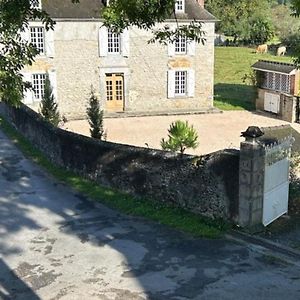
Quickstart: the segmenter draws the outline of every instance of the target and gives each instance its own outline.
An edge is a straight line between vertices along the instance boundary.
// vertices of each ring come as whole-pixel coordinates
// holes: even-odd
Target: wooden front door
[[[124,79],[123,74],[106,74],[106,109],[110,111],[123,111],[124,107]]]

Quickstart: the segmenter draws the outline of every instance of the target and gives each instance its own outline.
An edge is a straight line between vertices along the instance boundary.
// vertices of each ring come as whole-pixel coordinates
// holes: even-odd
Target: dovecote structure
[[[287,121],[292,122],[296,121],[297,112],[299,88],[300,73],[294,64],[272,61],[260,60],[251,67],[256,71],[257,77],[258,95],[256,101],[256,108],[276,115],[280,118]]]

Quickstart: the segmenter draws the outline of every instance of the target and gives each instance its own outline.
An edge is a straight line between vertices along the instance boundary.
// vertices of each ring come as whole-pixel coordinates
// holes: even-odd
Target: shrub
[[[101,110],[99,101],[95,94],[93,87],[91,87],[91,92],[88,105],[86,112],[87,112],[88,121],[90,126],[90,131],[91,137],[98,139],[102,139],[104,133],[103,124],[103,110]]]
[[[253,18],[250,22],[249,34],[249,38],[248,42],[251,44],[263,44],[269,40],[274,36],[274,30],[272,22],[265,17],[257,16],[259,17],[253,17]]]
[[[162,149],[166,150],[175,151],[173,152],[179,151],[182,156],[184,152],[184,151],[189,148],[195,149],[198,145],[197,141],[198,137],[197,133],[193,126],[189,126],[188,121],[185,122],[178,120],[171,124],[169,129],[168,130],[168,140],[162,139],[161,141],[161,145]]]
[[[294,54],[298,53],[300,49],[300,32],[295,32],[297,33],[292,33],[288,35],[287,35],[282,39],[282,43],[286,46],[287,46],[291,53]]]
[[[299,178],[300,172],[300,153],[294,153],[291,158],[290,167],[290,176],[289,181],[290,179],[289,194],[289,209],[291,214],[300,214],[300,176]]]
[[[47,74],[46,73],[45,82],[44,94],[43,96],[40,105],[40,113],[48,122],[57,127],[60,121],[60,116],[58,110],[58,106],[56,102],[53,94],[53,90],[49,79],[49,75]]]

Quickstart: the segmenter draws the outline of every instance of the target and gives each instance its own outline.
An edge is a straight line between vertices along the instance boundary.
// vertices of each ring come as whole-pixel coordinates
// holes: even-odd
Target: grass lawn
[[[254,101],[256,97],[256,90],[253,86],[242,83],[242,77],[247,73],[251,73],[251,65],[260,59],[281,61],[282,62],[291,62],[292,58],[288,56],[282,57],[278,57],[273,53],[270,52],[266,54],[256,54],[254,49],[243,47],[215,47],[215,89],[214,93],[215,97],[214,106],[222,110],[254,110]]]
[[[153,201],[150,199],[143,199],[134,197],[116,190],[101,186],[99,184],[83,178],[71,172],[65,170],[54,165],[38,150],[9,124],[4,118],[0,116],[0,128],[18,147],[22,151],[24,155],[28,157],[45,169],[50,174],[58,180],[65,183],[77,191],[93,200],[98,201],[110,207],[118,210],[127,214],[144,217],[158,222],[179,230],[190,234],[196,237],[217,238],[221,237],[226,230],[229,229],[229,225],[221,220],[212,220],[186,211],[182,209],[169,206],[162,204],[157,201]]]

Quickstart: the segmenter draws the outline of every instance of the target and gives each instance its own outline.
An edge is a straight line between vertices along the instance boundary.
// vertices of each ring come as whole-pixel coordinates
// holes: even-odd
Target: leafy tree
[[[299,18],[300,14],[300,0],[291,0],[292,7],[291,5],[292,13],[292,15],[295,17]],[[300,68],[300,46],[298,43],[296,50],[295,48],[296,54],[296,56],[294,60],[295,64]],[[300,27],[298,30],[299,33],[300,29]]]
[[[30,20],[41,20],[47,30],[54,28],[55,23],[44,10],[41,10],[31,7],[32,0],[0,0],[0,87],[0,99],[17,106],[23,97],[24,91],[31,85],[28,83],[23,84],[21,71],[25,65],[30,65],[34,62],[34,58],[38,53],[37,49],[29,43],[21,40],[21,33],[27,28]],[[122,31],[126,28],[133,25],[148,30],[153,30],[154,37],[150,42],[158,41],[165,44],[167,40],[173,41],[180,35],[186,35],[188,39],[194,39],[198,42],[204,43],[205,40],[201,22],[192,22],[188,25],[178,25],[175,31],[165,27],[156,31],[153,29],[155,24],[164,21],[174,14],[174,8],[176,0],[110,0],[110,4],[101,15],[104,19],[104,25],[111,27],[116,31]],[[73,2],[75,6],[81,0],[63,0]]]
[[[52,29],[55,23],[46,12],[31,7],[30,0],[1,0],[0,3],[0,81],[0,100],[3,100],[14,105],[18,105],[21,101],[25,89],[30,87],[29,83],[23,85],[22,76],[20,73],[25,64],[31,65],[34,60],[34,57],[38,54],[38,50],[31,44],[22,40],[21,34],[28,26],[29,20],[34,19],[40,20],[44,23],[46,30]]]
[[[54,126],[58,126],[60,120],[60,116],[58,110],[58,106],[55,100],[53,93],[53,89],[52,89],[48,74],[46,74],[45,83],[44,94],[41,101],[40,106],[40,114],[49,122]]]
[[[198,145],[197,141],[198,137],[197,133],[193,126],[189,126],[188,121],[185,122],[178,120],[171,124],[169,129],[168,130],[168,140],[162,139],[161,141],[161,145],[162,149],[166,150],[175,151],[173,152],[179,151],[181,155],[182,156],[185,150],[189,148],[195,149]]]
[[[250,20],[250,25],[249,38],[248,43],[253,44],[264,44],[274,36],[274,29],[272,24],[270,20],[264,17],[259,16]]]
[[[217,26],[217,30],[227,35],[234,37],[234,43],[238,41],[246,41],[250,40],[251,26],[251,21],[268,18],[270,11],[270,4],[268,0],[238,0],[240,1],[232,0],[207,0],[206,4],[208,9],[219,18],[221,22]],[[262,24],[260,24],[260,28],[262,28]]]
[[[87,110],[88,121],[90,126],[90,131],[91,137],[98,139],[102,139],[104,133],[103,124],[103,110],[101,110],[99,101],[95,94],[93,87],[91,87],[91,92],[88,105]]]
[[[287,38],[287,37],[297,33],[300,26],[300,20],[296,20],[292,15],[291,17],[291,12],[292,12],[289,6],[285,5],[277,5],[271,8],[272,16],[276,36],[282,41],[282,40]]]

